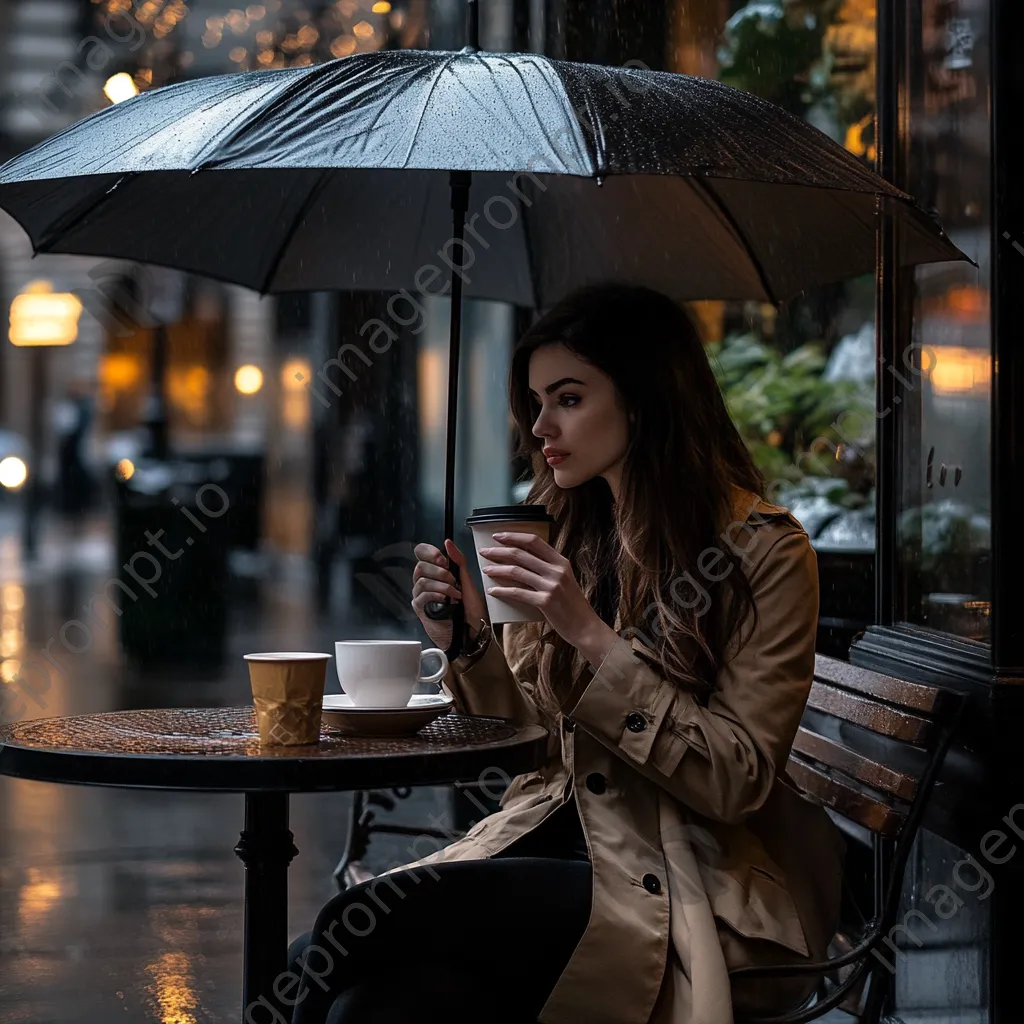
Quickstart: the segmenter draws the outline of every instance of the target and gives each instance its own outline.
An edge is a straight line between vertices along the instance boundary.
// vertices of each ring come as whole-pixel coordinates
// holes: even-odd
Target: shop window
[[[917,268],[908,299],[913,314],[906,337],[899,339],[904,359],[917,370],[902,393],[897,521],[898,566],[897,617],[902,621],[981,642],[989,641],[991,602],[990,430],[992,369],[990,307],[991,177],[988,27],[990,0],[906,0],[908,100],[906,163],[909,189],[925,207],[933,209],[954,242],[980,265],[945,263]]]
[[[230,426],[232,385],[228,364],[227,299],[222,285],[199,278],[187,279],[179,316],[167,325],[164,389],[173,439],[186,445],[206,434],[224,431]],[[145,403],[153,388],[152,373],[155,333],[153,321],[145,309],[144,274],[104,279],[102,291],[107,306],[105,347],[99,363],[99,408],[106,431],[121,431],[136,428],[143,418]]]
[[[874,280],[871,275],[810,291],[779,309],[760,303],[710,302],[695,304],[731,413],[778,501],[789,506],[808,530],[817,550],[861,554],[868,575],[875,543]],[[876,155],[874,133],[876,101],[876,6],[873,0],[759,0],[745,4],[727,0],[681,0],[674,9],[670,70],[716,78],[731,86],[756,93],[814,124],[873,168]],[[870,605],[872,584],[865,575],[864,601]]]

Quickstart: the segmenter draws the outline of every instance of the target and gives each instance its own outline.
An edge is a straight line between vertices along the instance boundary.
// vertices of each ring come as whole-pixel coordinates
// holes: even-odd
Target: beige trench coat
[[[734,1011],[787,1009],[810,992],[814,980],[730,982],[728,971],[738,966],[822,959],[837,925],[844,841],[825,811],[808,801],[783,772],[812,681],[818,601],[816,557],[805,532],[787,511],[736,490],[733,519],[720,538],[742,555],[760,618],[747,643],[720,671],[707,707],[664,680],[639,636],[621,637],[573,706],[554,723],[531,699],[535,680],[522,670],[522,633],[541,624],[504,626],[501,647],[485,630],[486,646],[470,659],[456,659],[446,680],[461,712],[543,724],[549,731],[548,761],[537,771],[514,778],[502,797],[500,807],[447,847],[383,874],[437,862],[491,857],[537,826],[567,800],[576,799],[593,866],[592,912],[585,932],[540,1014],[539,1024],[731,1024]],[[596,773],[605,779],[599,794],[585,784]],[[708,557],[708,575],[721,569]]]

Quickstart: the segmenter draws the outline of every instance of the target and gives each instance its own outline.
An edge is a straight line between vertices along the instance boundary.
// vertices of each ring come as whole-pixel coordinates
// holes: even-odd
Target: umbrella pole
[[[451,299],[445,470],[444,537],[454,540],[454,523],[457,422],[463,303],[463,280],[460,272],[455,271],[452,278]],[[472,173],[465,171],[451,171],[450,175],[451,205],[453,212],[453,239],[457,244],[457,251],[462,252]],[[451,661],[461,653],[465,620],[463,603],[454,603],[447,596],[443,602],[433,602],[427,605],[425,610],[428,617],[434,620],[451,619],[453,624],[452,640],[445,652]],[[453,563],[449,566],[458,587],[460,574],[458,566]]]

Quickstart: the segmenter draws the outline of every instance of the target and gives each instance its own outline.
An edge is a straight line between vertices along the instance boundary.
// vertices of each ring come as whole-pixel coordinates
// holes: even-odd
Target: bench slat
[[[918,712],[930,715],[942,714],[955,699],[957,695],[943,689],[900,679],[892,676],[858,667],[847,662],[819,654],[815,658],[815,677],[823,681]]]
[[[824,713],[862,726],[872,731],[888,737],[921,746],[926,743],[932,730],[932,723],[927,719],[900,709],[881,704],[874,700],[816,681],[812,685],[807,705]]]
[[[797,757],[791,757],[787,765],[787,772],[797,785],[820,803],[873,832],[883,836],[895,836],[906,817],[903,813],[879,800],[875,800],[845,783],[804,762]]]
[[[801,726],[794,741],[793,749],[808,758],[819,761],[848,775],[867,785],[888,793],[908,802],[912,801],[917,789],[917,778],[890,768],[827,737]]]

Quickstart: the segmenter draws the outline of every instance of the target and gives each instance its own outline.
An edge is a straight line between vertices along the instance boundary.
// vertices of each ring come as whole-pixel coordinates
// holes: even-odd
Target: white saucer
[[[450,707],[454,702],[454,698],[444,693],[436,694],[413,694],[408,704],[402,707],[358,706],[354,704],[351,697],[346,694],[336,694],[324,695],[323,706],[324,711],[343,710],[347,712],[368,713],[377,714],[403,712],[409,710],[430,709]]]
[[[414,694],[406,706],[397,708],[355,707],[347,694],[324,695],[322,721],[325,726],[346,734],[369,736],[410,736],[421,730],[433,720],[450,712],[455,704],[454,697],[446,693],[432,694]]]

